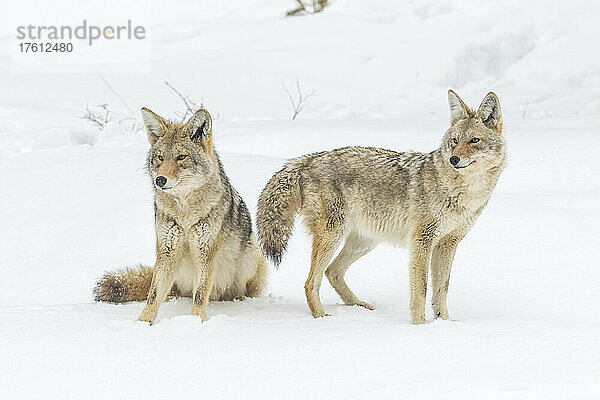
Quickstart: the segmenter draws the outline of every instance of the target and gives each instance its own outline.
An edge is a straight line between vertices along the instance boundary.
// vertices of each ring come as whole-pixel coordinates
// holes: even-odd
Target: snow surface
[[[352,399],[443,398],[454,399],[600,399],[600,290],[600,265],[594,249],[599,244],[600,57],[597,48],[599,3],[582,1],[561,2],[391,1],[337,0],[322,14],[295,18],[282,17],[295,3],[271,0],[212,1],[154,4],[148,35],[152,46],[150,73],[102,75],[128,105],[124,106],[97,74],[10,74],[10,58],[0,53],[0,222],[0,397],[13,399],[162,398],[179,394],[201,398],[297,399],[304,398]],[[254,213],[260,189],[286,159],[313,151],[351,145],[373,145],[399,150],[429,151],[437,146],[448,123],[446,90],[452,86],[474,108],[490,89],[500,95],[509,155],[508,165],[485,211],[457,251],[448,298],[451,321],[431,321],[422,327],[409,325],[407,251],[382,245],[355,263],[348,272],[349,287],[377,310],[344,306],[325,280],[320,295],[330,317],[313,320],[306,305],[303,287],[308,271],[310,240],[298,224],[279,270],[272,269],[267,297],[209,305],[207,323],[189,315],[191,302],[184,298],[161,305],[156,326],[136,322],[142,303],[116,305],[93,303],[91,293],[95,281],[104,271],[141,262],[152,265],[154,253],[152,190],[142,168],[148,146],[143,132],[131,132],[114,121],[101,132],[79,118],[86,106],[107,103],[117,118],[139,117],[127,110],[146,106],[170,118],[184,106],[163,83],[164,79],[209,109],[215,118],[214,139],[227,173]],[[291,110],[281,84],[293,89],[297,78],[306,92],[316,91],[296,121],[289,121]],[[4,50],[13,31],[0,36]]]

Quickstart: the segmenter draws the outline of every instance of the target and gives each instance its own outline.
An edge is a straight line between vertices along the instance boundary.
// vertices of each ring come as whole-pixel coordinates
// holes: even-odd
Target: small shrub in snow
[[[301,0],[295,0],[298,6],[294,9],[287,11],[286,16],[297,16],[316,13],[321,12],[328,4],[328,0],[313,0],[311,5],[307,5]]]
[[[294,96],[282,82],[282,87],[285,92],[289,98],[293,111],[291,119],[295,120],[296,118],[303,109],[306,102],[309,98],[315,95],[315,90],[305,95],[302,93],[299,81],[297,79],[296,84],[296,95]]]

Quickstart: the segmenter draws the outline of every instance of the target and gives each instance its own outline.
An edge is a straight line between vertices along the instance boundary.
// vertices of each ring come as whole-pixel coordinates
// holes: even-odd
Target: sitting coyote
[[[229,300],[259,296],[265,287],[267,271],[266,261],[252,230],[250,214],[243,200],[228,180],[212,142],[212,121],[208,111],[200,109],[184,124],[170,123],[144,107],[142,113],[151,147],[147,159],[147,169],[153,184],[155,195],[156,259],[154,269],[142,266],[106,274],[101,278],[94,290],[96,300],[116,303],[148,300],[138,320],[153,324],[160,305],[168,296],[189,296],[193,298],[192,314],[201,316],[204,322],[207,318],[205,308],[209,300]]]
[[[323,272],[345,304],[374,308],[358,299],[345,282],[345,272],[352,263],[369,252],[381,241],[409,247],[410,305],[413,325],[425,323],[425,310],[428,270],[431,263],[433,293],[432,304],[435,318],[449,319],[446,301],[451,267],[457,245],[470,229],[486,205],[505,163],[505,144],[502,135],[502,118],[498,97],[492,92],[485,96],[476,113],[468,108],[455,92],[449,90],[450,126],[443,138],[441,147],[429,153],[402,153],[378,148],[349,147],[306,155],[290,161],[272,177],[262,192],[258,206],[258,233],[264,253],[277,265],[287,245],[296,214],[301,215],[312,236],[311,268],[305,286],[306,297],[313,317],[326,316],[318,295]],[[332,262],[332,256],[343,242],[344,246]]]

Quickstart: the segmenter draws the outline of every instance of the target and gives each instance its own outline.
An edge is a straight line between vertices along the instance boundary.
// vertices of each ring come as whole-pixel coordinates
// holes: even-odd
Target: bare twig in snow
[[[312,0],[312,5],[307,7],[307,5],[301,0],[297,0],[295,2],[299,5],[295,8],[286,12],[286,16],[297,16],[317,13],[322,11],[328,4],[328,0]]]
[[[119,123],[123,128],[126,132],[131,132],[136,133],[145,130],[145,126],[136,118],[132,117],[127,117],[119,120]]]
[[[315,90],[305,95],[302,93],[299,81],[297,79],[296,84],[297,93],[295,98],[286,86],[282,82],[282,87],[288,96],[293,109],[292,120],[295,120],[296,118],[303,109],[306,102],[309,98],[315,95]]]
[[[114,120],[117,120],[118,124],[122,127],[125,132],[129,132],[136,133],[144,129],[144,125],[139,122],[137,118],[132,117],[118,118],[118,119],[113,116],[111,112],[108,104],[103,104],[91,107],[86,105],[86,112],[81,118],[86,120],[93,124],[100,132],[106,127],[108,123]]]
[[[86,106],[86,112],[81,118],[89,121],[98,127],[99,130],[102,130],[111,120],[110,111],[107,104],[103,104],[96,106],[92,109],[88,106]]]
[[[328,0],[313,0],[313,13],[321,12],[328,4]]]
[[[526,104],[522,111],[520,116],[521,118],[525,118],[527,116],[528,106],[529,108],[529,103],[526,103]]]
[[[286,14],[287,16],[291,16],[304,15],[306,12],[306,8],[304,4],[301,0],[296,0],[297,4],[298,2],[298,7],[294,9],[287,11]]]
[[[133,110],[123,99],[113,88],[104,77],[100,72],[99,75],[100,77],[104,83],[108,88],[127,109],[132,115],[134,112]]]
[[[185,113],[177,113],[178,117],[180,117],[182,123],[184,122],[199,109],[204,108],[204,102],[202,98],[199,105],[193,101],[190,97],[182,94],[168,82],[164,80],[164,82],[183,102],[186,108]]]

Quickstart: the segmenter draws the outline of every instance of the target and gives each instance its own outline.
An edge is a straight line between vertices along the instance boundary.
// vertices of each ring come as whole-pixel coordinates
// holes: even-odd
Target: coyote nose
[[[167,180],[164,176],[158,176],[155,181],[157,186],[162,187],[166,184]]]
[[[460,161],[460,158],[456,156],[451,156],[449,160],[450,162],[453,166],[457,165]],[[158,177],[157,180],[158,182]]]

